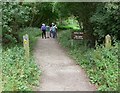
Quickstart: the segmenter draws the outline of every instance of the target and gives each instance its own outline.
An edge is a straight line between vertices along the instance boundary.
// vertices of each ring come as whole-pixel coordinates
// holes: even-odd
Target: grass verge
[[[76,60],[77,64],[78,64],[83,68],[84,68],[88,75],[90,79],[90,82],[97,85],[99,91],[117,91],[118,87],[118,56],[118,43],[116,42],[114,46],[113,46],[109,49],[108,49],[103,46],[97,46],[96,49],[91,49],[83,45],[82,41],[74,41],[74,43],[71,47],[71,31],[67,30],[59,33],[58,40],[63,47],[67,49],[69,54]]]
[[[28,61],[25,60],[23,45],[19,44],[18,45],[10,47],[4,48],[2,52],[2,78],[1,76],[2,80],[2,84],[3,88],[2,91],[32,91],[34,86],[37,86],[39,83],[39,79],[41,72],[38,67],[32,54],[32,51],[31,51],[30,60]],[[22,42],[22,37],[24,34],[28,34],[29,35],[30,43],[30,47],[31,49],[32,50],[36,42],[38,37],[41,33],[40,33],[39,29],[35,28],[24,28],[26,29],[21,29],[21,30],[19,35]]]

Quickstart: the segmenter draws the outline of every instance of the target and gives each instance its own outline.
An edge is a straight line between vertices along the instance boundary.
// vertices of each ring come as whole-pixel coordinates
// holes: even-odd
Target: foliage
[[[34,57],[30,57],[30,61],[28,62],[25,61],[24,56],[24,51],[22,47],[15,46],[15,47],[8,49],[5,50],[7,51],[3,51],[2,56],[3,56],[2,59],[2,79],[3,87],[3,91],[22,91],[26,90],[24,91],[32,90],[32,87],[35,86],[39,84],[39,81],[38,81],[40,73],[41,73],[38,68],[33,58]]]
[[[29,21],[30,20],[29,16],[31,8],[27,7],[29,6],[21,5],[17,2],[3,2],[2,5],[2,28],[3,40],[2,40],[4,45],[4,43],[6,43],[10,42],[14,42],[14,43],[18,41],[18,36],[17,32],[18,34],[18,29],[23,26],[25,26],[25,23]]]
[[[35,3],[21,2],[23,3],[19,2],[3,2],[2,5],[2,20],[3,24],[2,22],[3,41],[2,39],[3,44],[10,43],[14,43],[19,42],[18,34],[20,30],[18,29],[31,26],[37,27],[40,27],[42,23],[45,23],[49,25],[50,24],[56,20],[58,16],[56,15],[58,15],[56,11],[53,11],[53,3]]]
[[[97,46],[96,49],[90,49],[84,46],[82,41],[78,41],[74,42],[73,46],[71,46],[71,40],[70,35],[71,31],[67,30],[69,31],[64,31],[60,33],[58,39],[62,46],[68,49],[69,54],[75,59],[77,63],[75,64],[78,64],[84,68],[89,76],[91,82],[97,85],[98,86],[98,90],[105,91],[116,91],[118,87],[118,43],[117,43],[109,49],[108,49],[103,46]]]
[[[97,83],[98,87],[99,85],[99,90],[110,91],[114,91],[112,90],[116,91],[118,87],[118,45],[116,42],[116,45],[110,49],[108,49],[104,47],[100,48],[102,47],[98,47],[96,50],[89,52],[87,52],[89,53],[85,55],[88,60],[86,60],[90,63],[88,64],[92,66],[88,67],[90,66],[86,67],[90,69],[92,67],[94,71],[94,73],[92,70],[88,70],[89,75],[91,79],[91,82],[96,83]],[[99,69],[99,73],[98,71]]]
[[[70,48],[70,44],[71,40],[70,42],[71,38],[71,32],[68,30],[62,30],[64,31],[60,32],[59,33],[58,39],[62,46],[66,48],[66,47],[69,48]],[[62,43],[61,44],[61,42],[62,42]]]
[[[34,46],[36,42],[38,37],[41,35],[41,31],[40,28],[35,28],[27,27],[29,28],[20,29],[19,34],[20,41],[23,42],[23,35],[28,34],[29,38],[30,49],[33,49],[33,45]]]
[[[60,26],[60,25],[56,27],[60,30],[63,30],[74,29],[70,26]]]
[[[68,12],[72,15],[70,16],[74,16],[78,22],[79,26],[79,29],[80,27],[82,31],[88,34],[89,37],[88,38],[90,41],[90,46],[94,46],[95,37],[93,35],[93,26],[90,21],[90,17],[92,16],[96,9],[97,3],[93,2],[78,2],[80,3],[76,2],[68,2],[64,3],[61,3],[62,7],[64,5],[66,11],[68,11],[67,14]],[[62,10],[64,8],[61,8],[61,12]]]
[[[119,10],[120,12],[120,4],[116,2],[117,3],[100,3],[98,7],[97,8],[97,9],[95,13],[91,18],[91,22],[94,24],[94,36],[95,34],[98,38],[99,39],[105,38],[104,37],[105,35],[110,34],[113,38],[114,36],[118,39],[120,39],[119,37],[119,33],[120,25],[119,27],[120,22],[120,18],[119,14],[120,16]]]
[[[59,25],[63,25],[63,22],[61,21],[63,21],[69,17],[71,17],[72,16],[70,12],[69,13],[67,6],[66,8],[66,3],[64,2],[65,3],[61,2],[56,2],[54,5],[54,12],[55,10],[58,14],[58,20],[57,24],[59,21]]]
[[[48,25],[49,25],[53,22],[55,22],[58,17],[58,12],[56,11],[54,11],[54,3],[48,2],[44,2],[40,3],[36,3],[36,8],[38,11],[38,12],[35,16],[33,22],[33,26],[38,27],[40,27],[42,23],[44,23]]]
[[[56,23],[58,24],[58,29],[63,30],[73,29],[74,30],[80,30],[78,23],[78,21],[74,18],[76,17],[70,17],[62,21],[62,25],[60,22]]]
[[[18,38],[18,34],[16,33],[18,33],[18,29],[23,26],[26,25],[24,24],[30,20],[29,16],[30,12],[31,7],[30,9],[28,6],[21,5],[17,2],[3,2],[2,5],[2,21],[3,19],[2,23],[3,21],[2,26],[3,42],[3,44],[9,42],[15,42],[13,43],[17,42]]]
[[[30,56],[30,61],[28,62],[26,62],[24,58],[25,58],[24,55],[24,50],[21,46],[21,45],[13,47],[13,45],[10,45],[12,46],[8,48],[4,47],[2,55],[3,56],[2,59],[2,70],[3,76],[2,74],[3,80],[3,86],[4,86],[3,90],[6,91],[11,91],[9,90],[14,91],[12,90],[21,91],[32,90],[33,86],[35,86],[39,84],[39,82],[38,81],[40,76],[39,76],[41,72],[40,71],[35,63],[34,57]],[[33,45],[35,45],[36,40],[37,42],[37,37],[41,34],[38,28],[24,28],[19,31],[19,37],[22,43],[23,41],[23,35],[27,34],[29,35],[30,43],[30,47],[31,51],[33,49]]]
[[[90,37],[93,37],[93,41],[91,38],[92,43],[91,44],[96,40],[94,39],[103,39],[106,34],[109,34],[113,36],[112,37],[116,36],[118,40],[119,38],[119,30],[117,29],[120,29],[119,25],[120,23],[119,18],[120,20],[119,15],[120,3],[114,2],[103,3],[87,2],[66,2],[62,3],[54,2],[48,2],[46,3],[42,2],[38,3],[34,2],[35,3],[21,2],[23,3],[15,2],[3,2],[2,7],[2,12],[3,26],[2,24],[3,32],[3,45],[4,43],[13,42],[19,42],[18,34],[19,28],[24,27],[32,26],[36,27],[40,27],[42,23],[49,25],[53,22],[58,23],[60,23],[60,25],[64,25],[65,20],[69,17],[73,17],[73,15],[78,22],[78,23],[81,29],[81,30],[86,31],[86,33],[90,34]],[[96,38],[94,36],[95,34]]]
[[[2,85],[3,87],[2,82],[2,63],[0,63],[0,91],[1,93],[2,89]],[[0,62],[2,61],[2,46],[0,44]]]
[[[79,2],[81,3],[75,2],[68,2],[66,3],[62,3],[58,4],[65,7],[64,8],[66,10],[63,10],[63,8],[62,6],[59,10],[60,11],[65,11],[67,12],[63,12],[67,15],[67,14],[71,14],[71,16],[75,16],[78,22],[79,22],[79,25],[80,27],[82,22],[83,24],[84,29],[87,31],[87,32],[92,30],[89,29],[93,27],[90,27],[91,25],[89,21],[89,19],[95,10],[96,8],[96,3],[90,2]]]
[[[116,38],[120,40],[119,36],[120,36],[119,32],[120,26],[119,27],[120,21],[120,11],[119,13],[120,9],[120,3],[118,2],[106,2],[104,3],[100,2],[102,3],[88,2],[83,2],[77,3],[79,2],[70,3],[72,2],[68,2],[66,3],[61,3],[58,5],[63,6],[64,6],[65,10],[63,10],[63,7],[58,7],[60,8],[59,11],[67,11],[66,13],[64,12],[67,16],[68,12],[70,12],[68,13],[72,15],[70,16],[75,16],[79,23],[80,28],[83,28],[80,30],[82,30],[88,34],[89,34],[90,37],[88,37],[89,41],[90,39],[91,41],[91,46],[95,46],[93,45],[92,44],[94,44],[95,40],[101,41],[98,43],[104,43],[102,42],[101,42],[107,34],[109,34],[113,37],[111,38]]]

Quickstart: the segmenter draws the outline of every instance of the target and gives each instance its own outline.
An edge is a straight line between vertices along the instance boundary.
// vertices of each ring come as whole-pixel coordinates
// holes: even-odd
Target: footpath
[[[43,39],[39,38],[34,50],[34,55],[36,59],[36,61],[39,67],[42,71],[42,73],[40,77],[40,85],[41,86],[37,87],[36,91],[95,91],[96,89],[96,87],[90,83],[88,77],[87,78],[86,74],[82,68],[78,65],[77,66],[75,61],[69,57],[67,53],[63,50],[56,40],[51,38]]]

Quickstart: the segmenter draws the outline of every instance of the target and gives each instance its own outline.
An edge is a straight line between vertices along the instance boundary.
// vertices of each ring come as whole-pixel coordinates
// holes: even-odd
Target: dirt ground
[[[96,89],[96,87],[90,83],[88,77],[87,78],[86,74],[82,68],[78,65],[76,65],[75,61],[69,57],[67,53],[63,50],[56,40],[51,38],[43,39],[39,38],[37,43],[35,47],[34,53],[36,60],[37,63],[39,67],[42,71],[42,73],[40,77],[40,83],[39,87],[37,87],[36,91],[95,91]]]

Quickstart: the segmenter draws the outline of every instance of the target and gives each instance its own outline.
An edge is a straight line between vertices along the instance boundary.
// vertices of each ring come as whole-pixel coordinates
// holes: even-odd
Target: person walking
[[[42,38],[45,38],[46,40],[46,28],[45,24],[42,24],[41,28],[42,32]]]
[[[57,37],[58,32],[57,34],[58,30],[58,29],[56,25],[55,26],[56,34],[56,39]]]
[[[52,28],[52,27],[54,24],[53,22],[50,26],[50,37],[53,37]]]
[[[53,25],[51,28],[52,34],[54,39],[55,37],[56,39],[56,33],[57,29],[56,25]]]
[[[50,30],[50,25],[49,27],[47,24],[46,29],[47,38],[49,38]]]

